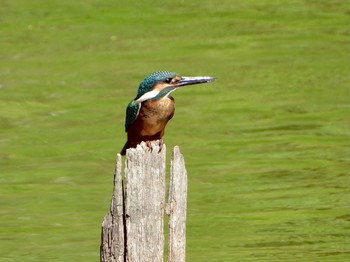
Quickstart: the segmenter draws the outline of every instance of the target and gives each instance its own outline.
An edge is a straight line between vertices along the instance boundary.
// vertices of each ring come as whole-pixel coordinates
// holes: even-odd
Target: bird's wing
[[[134,121],[135,121],[139,113],[140,107],[141,107],[141,103],[137,102],[138,101],[132,100],[128,105],[126,109],[125,129],[126,132],[128,128]]]

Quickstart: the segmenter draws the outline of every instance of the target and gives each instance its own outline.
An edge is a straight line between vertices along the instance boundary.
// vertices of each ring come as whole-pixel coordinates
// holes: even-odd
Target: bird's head
[[[146,77],[140,84],[137,94],[136,101],[141,102],[152,99],[159,99],[163,97],[167,96],[178,88],[184,86],[204,83],[211,82],[215,80],[215,78],[206,76],[190,77],[185,77],[173,72],[165,71],[160,71],[153,73]]]

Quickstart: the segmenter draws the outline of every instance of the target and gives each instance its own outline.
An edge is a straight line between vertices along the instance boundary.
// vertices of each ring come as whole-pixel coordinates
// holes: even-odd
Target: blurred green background
[[[349,257],[349,101],[349,3],[338,0],[225,0],[221,1],[197,0],[188,1],[78,0],[74,1],[2,0],[0,10],[0,213],[0,261],[99,261],[100,225],[108,210],[111,196],[115,157],[125,143],[124,122],[126,104],[135,96],[140,81],[152,71],[169,70],[186,76],[209,75],[219,78],[215,83],[184,88],[173,94],[176,100],[176,115],[167,127],[165,138],[169,156],[174,145],[179,145],[185,157],[189,178],[187,241],[187,261],[346,261]]]

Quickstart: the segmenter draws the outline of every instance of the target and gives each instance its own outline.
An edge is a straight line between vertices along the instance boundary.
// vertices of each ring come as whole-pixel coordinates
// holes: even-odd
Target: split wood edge
[[[161,147],[158,141],[151,142],[152,150],[144,143],[139,144],[136,149],[129,149],[126,155],[124,180],[122,176],[122,159],[119,153],[117,157],[117,161],[114,178],[114,187],[109,212],[105,217],[102,225],[100,255],[100,262],[134,262],[138,261],[147,262],[162,262],[164,255],[164,209],[169,217],[168,262],[185,262],[186,229],[187,187],[187,174],[183,157],[178,146],[174,146],[171,162],[168,201],[165,207],[165,193],[166,147],[164,143]]]

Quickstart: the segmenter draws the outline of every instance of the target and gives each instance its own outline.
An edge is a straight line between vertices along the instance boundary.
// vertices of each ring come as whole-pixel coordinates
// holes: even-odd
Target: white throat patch
[[[151,91],[150,91],[144,94],[139,98],[136,101],[140,103],[141,103],[147,100],[151,99],[155,97],[159,94],[159,91],[157,90],[153,90]]]

